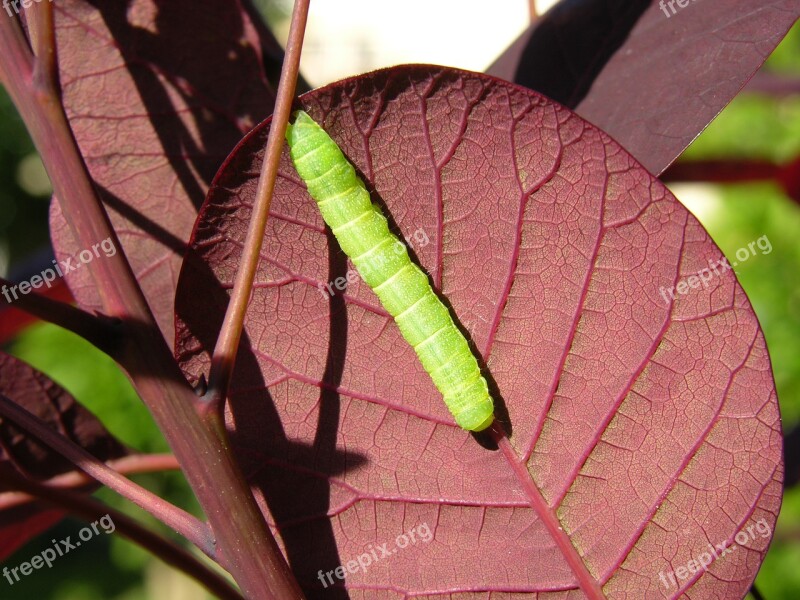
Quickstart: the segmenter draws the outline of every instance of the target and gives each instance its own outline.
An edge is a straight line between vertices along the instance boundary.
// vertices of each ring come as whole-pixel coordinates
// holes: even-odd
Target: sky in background
[[[373,0],[315,0],[312,5],[303,54],[302,72],[313,86],[323,85],[341,78],[387,66],[405,63],[432,63],[478,71],[484,70],[529,25],[528,0],[496,0],[492,3],[474,0],[406,0],[402,2],[384,2]]]

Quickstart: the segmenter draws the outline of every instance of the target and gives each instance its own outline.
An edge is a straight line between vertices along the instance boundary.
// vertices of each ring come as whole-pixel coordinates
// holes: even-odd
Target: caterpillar
[[[458,425],[465,430],[480,431],[490,426],[494,419],[494,410],[487,383],[465,337],[456,326],[447,308],[433,291],[427,275],[412,261],[404,244],[389,230],[387,220],[378,206],[373,204],[363,182],[332,138],[305,111],[297,111],[287,129],[286,137],[294,166],[344,253],[350,258],[362,278],[377,295],[382,305],[395,320],[404,339],[412,346],[426,371],[430,376]]]

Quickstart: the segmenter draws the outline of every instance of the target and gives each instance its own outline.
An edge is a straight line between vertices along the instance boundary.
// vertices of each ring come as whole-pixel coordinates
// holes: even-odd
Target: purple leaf
[[[653,174],[660,174],[726,106],[756,72],[798,18],[800,8],[795,0],[731,0],[679,3],[642,0],[563,0],[525,31],[486,72],[531,88],[575,110],[579,115],[608,132]]]
[[[149,0],[122,2],[66,0],[55,5],[61,83],[67,115],[90,172],[99,189],[132,267],[167,339],[173,339],[172,317],[175,286],[185,245],[214,172],[242,135],[272,112],[274,97],[262,64],[274,62],[278,44],[248,15],[247,2],[212,0],[199,5],[185,0],[155,3]],[[51,210],[52,238],[59,258],[75,257],[83,248],[76,245],[55,201]],[[66,278],[77,301],[84,307],[99,309],[99,298],[86,268],[71,272]]]
[[[12,400],[50,425],[56,431],[84,448],[102,460],[122,457],[128,452],[103,426],[97,418],[73,399],[71,395],[44,375],[16,358],[0,353],[0,394]],[[10,470],[19,475],[41,481],[62,473],[74,470],[74,465],[11,423],[0,418],[0,471]],[[63,517],[63,512],[35,503],[0,511],[0,560],[4,560],[21,545],[48,528]],[[0,491],[10,491],[15,488],[6,481]]]
[[[782,474],[780,418],[767,350],[754,312],[733,273],[722,266],[700,286],[696,274],[724,257],[702,227],[667,190],[606,134],[534,92],[482,75],[436,67],[412,66],[380,71],[331,85],[303,96],[299,102],[342,146],[450,305],[485,362],[505,426],[513,432],[507,454],[457,428],[430,379],[371,290],[358,280],[336,289],[351,268],[284,154],[226,416],[237,452],[309,598],[340,598],[344,586],[351,597],[484,597],[493,592],[567,598],[604,595],[618,598],[743,597],[768,547],[780,503]],[[194,378],[205,372],[240,258],[269,125],[265,122],[245,138],[218,173],[197,223],[177,291],[177,355]],[[717,544],[738,547],[683,579],[684,571]],[[376,550],[367,568],[356,561]]]

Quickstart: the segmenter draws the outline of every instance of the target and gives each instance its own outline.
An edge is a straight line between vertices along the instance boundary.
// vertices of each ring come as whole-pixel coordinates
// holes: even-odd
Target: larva
[[[404,245],[389,229],[380,208],[372,204],[368,191],[337,145],[323,129],[304,111],[296,111],[294,124],[289,125],[286,136],[295,168],[319,207],[324,220],[333,232],[341,248],[354,264],[359,274],[376,294],[384,307],[394,319],[406,341],[413,347],[423,366],[442,395],[457,424],[465,430],[480,431],[490,426],[494,418],[492,401],[485,378],[481,376],[478,363],[465,338],[455,325],[449,311],[434,292],[425,273],[412,262]]]

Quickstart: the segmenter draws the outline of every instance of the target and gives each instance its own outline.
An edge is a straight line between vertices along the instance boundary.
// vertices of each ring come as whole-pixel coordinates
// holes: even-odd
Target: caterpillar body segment
[[[379,208],[372,203],[365,186],[339,148],[326,132],[303,111],[297,111],[294,123],[289,125],[286,136],[295,168],[319,207],[324,220],[331,229],[345,254],[350,258],[361,276],[376,294],[384,307],[395,320],[404,338],[414,349],[423,366],[431,377],[458,425],[466,430],[480,431],[490,426],[494,419],[493,405],[485,378],[481,377],[479,365],[465,338],[455,325],[448,310],[434,292],[427,276],[411,259],[404,244],[389,230],[387,221]]]

